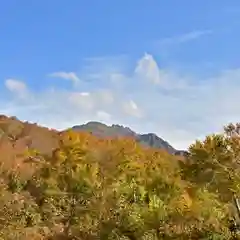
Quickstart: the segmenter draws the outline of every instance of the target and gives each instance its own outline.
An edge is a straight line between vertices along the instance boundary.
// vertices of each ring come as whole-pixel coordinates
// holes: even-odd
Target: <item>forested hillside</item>
[[[89,122],[86,124],[73,126],[75,127],[71,128],[75,131],[85,131],[90,132],[95,135],[99,137],[131,137],[144,146],[149,147],[163,149],[170,153],[170,154],[179,155],[186,155],[187,151],[177,150],[166,141],[159,137],[155,134],[153,133],[139,134],[130,129],[130,128],[119,125],[116,125],[108,126],[105,124],[98,122]]]
[[[239,239],[236,231],[230,225],[230,220],[238,221],[237,214],[233,201],[239,195],[240,177],[239,161],[240,145],[240,125],[230,125],[225,128],[223,134],[208,136],[203,142],[198,141],[189,147],[189,153],[188,157],[175,156],[161,149],[151,148],[145,148],[134,139],[130,137],[113,138],[109,137],[101,138],[86,132],[78,132],[71,130],[60,132],[40,127],[35,124],[24,123],[14,118],[0,117],[1,136],[0,143],[1,178],[0,189],[0,239],[8,240],[15,239],[51,239],[60,240],[80,239],[84,240],[111,239],[133,240],[180,239]]]

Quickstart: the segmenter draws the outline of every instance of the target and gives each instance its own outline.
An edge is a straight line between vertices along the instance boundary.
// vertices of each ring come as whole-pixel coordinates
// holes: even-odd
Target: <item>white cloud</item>
[[[55,72],[48,75],[49,77],[60,78],[67,80],[69,80],[73,82],[75,84],[79,82],[80,80],[76,74],[77,73],[71,72],[66,72],[62,71],[60,72]]]
[[[101,89],[95,93],[95,95],[98,100],[98,101],[102,101],[105,105],[110,105],[114,103],[114,97],[112,92],[110,91],[112,90],[106,89]]]
[[[90,93],[86,92],[74,92],[69,94],[69,98],[68,99],[70,104],[73,104],[74,106],[84,110],[89,111],[94,108],[95,103],[93,98]]]
[[[139,118],[143,117],[142,116],[141,110],[139,108],[136,103],[132,100],[128,101],[124,103],[123,104],[123,109],[126,114],[132,116]]]
[[[83,92],[79,93],[81,96],[89,96],[91,94],[88,92]]]
[[[98,112],[97,110],[97,118],[101,121],[108,122],[108,124],[111,120],[111,115],[108,113],[104,111],[99,110]]]
[[[158,43],[158,44],[162,45],[183,43],[195,40],[200,38],[201,37],[212,34],[212,30],[196,30],[176,36],[164,38],[159,40]]]
[[[162,81],[159,67],[158,67],[157,63],[154,59],[152,55],[146,53],[138,62],[137,66],[135,70],[135,74],[136,74],[138,78],[143,78],[148,80],[149,81],[157,84],[161,82]]]
[[[17,96],[21,97],[25,97],[27,93],[27,87],[25,83],[19,80],[13,79],[6,79],[5,81],[5,85],[7,89],[13,93],[17,94]]]
[[[20,93],[27,91],[32,95],[31,101],[19,101],[14,98],[9,101],[0,97],[0,108],[3,112],[11,115],[15,115],[24,120],[28,120],[59,129],[66,128],[76,124],[81,124],[88,121],[102,121],[109,124],[116,123],[131,127],[134,131],[142,133],[147,132],[154,132],[177,148],[185,148],[197,138],[201,138],[207,134],[221,130],[224,125],[232,121],[235,122],[240,120],[240,106],[238,103],[240,88],[240,68],[220,72],[215,77],[199,80],[191,76],[183,77],[174,72],[174,69],[161,69],[152,55],[146,53],[140,60],[136,62],[136,67],[131,71],[119,71],[122,66],[116,66],[116,68],[108,68],[108,62],[106,62],[106,69],[110,69],[109,74],[95,71],[98,76],[98,81],[92,82],[88,81],[88,74],[84,68],[83,80],[86,84],[84,88],[72,90],[61,90],[56,87],[42,91],[28,89],[24,83],[11,79],[6,80],[6,87],[13,92]],[[112,82],[112,77],[118,80]],[[114,69],[119,69],[115,73]],[[106,75],[110,77],[105,79]]]
[[[180,42],[185,42],[197,39],[203,36],[211,34],[213,32],[210,30],[205,30],[201,31],[197,30],[199,31],[193,31],[186,34],[184,34],[180,36],[178,36],[179,43]]]

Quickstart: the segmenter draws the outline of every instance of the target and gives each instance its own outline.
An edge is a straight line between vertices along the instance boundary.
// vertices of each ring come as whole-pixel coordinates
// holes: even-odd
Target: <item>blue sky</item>
[[[5,114],[15,115],[21,119],[60,129],[91,120],[99,120],[109,124],[116,123],[127,125],[139,132],[154,132],[167,140],[177,148],[185,148],[197,138],[201,138],[205,135],[222,129],[222,126],[232,121],[238,121],[240,116],[240,107],[236,104],[240,89],[240,2],[236,0],[227,1],[221,0],[202,1],[178,0],[150,0],[112,1],[108,0],[94,1],[71,0],[31,1],[8,0],[0,2],[0,40],[0,111]]]

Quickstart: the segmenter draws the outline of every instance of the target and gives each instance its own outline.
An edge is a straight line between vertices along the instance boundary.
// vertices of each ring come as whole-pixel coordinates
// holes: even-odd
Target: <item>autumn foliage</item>
[[[78,133],[70,131],[60,133],[51,131],[52,145],[48,149],[29,144],[34,141],[31,131],[32,126],[24,124],[11,129],[0,121],[2,150],[10,149],[10,142],[12,151],[10,159],[19,159],[17,167],[6,167],[6,162],[2,161],[2,166],[0,178],[0,239],[55,239],[110,240],[117,239],[144,240],[167,239],[238,239],[237,231],[230,231],[229,220],[234,219],[238,221],[237,210],[232,202],[239,195],[240,187],[240,146],[239,125],[229,125],[223,134],[209,136],[203,141],[198,141],[189,147],[189,156],[181,162],[177,157],[160,150],[143,148],[132,139],[123,138],[113,139],[103,139],[95,137],[89,133]],[[22,140],[29,141],[25,146],[14,152]]]

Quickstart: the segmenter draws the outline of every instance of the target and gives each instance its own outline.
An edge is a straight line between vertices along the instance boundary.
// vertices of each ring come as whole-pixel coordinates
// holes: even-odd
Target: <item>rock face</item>
[[[86,124],[73,126],[72,129],[75,131],[86,131],[90,132],[95,135],[101,137],[122,137],[120,136],[132,137],[136,139],[136,141],[142,144],[147,147],[151,147],[164,149],[165,150],[171,154],[183,156],[184,156],[188,155],[186,151],[177,150],[171,146],[168,142],[157,136],[156,134],[152,133],[142,134],[138,134],[130,129],[130,128],[119,125],[116,125],[108,126],[102,123],[98,122],[89,122]]]

